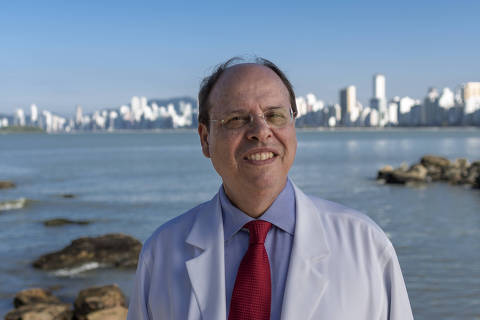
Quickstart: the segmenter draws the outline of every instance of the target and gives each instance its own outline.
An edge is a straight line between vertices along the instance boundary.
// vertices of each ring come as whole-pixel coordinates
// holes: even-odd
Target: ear
[[[202,151],[205,157],[210,158],[209,145],[208,139],[209,137],[209,133],[208,129],[204,124],[200,123],[198,127],[198,133],[199,135],[202,148]]]

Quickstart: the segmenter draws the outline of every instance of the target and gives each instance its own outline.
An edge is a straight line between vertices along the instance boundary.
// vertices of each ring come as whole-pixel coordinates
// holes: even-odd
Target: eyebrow
[[[236,109],[228,113],[221,115],[223,116],[227,116],[235,114],[241,114],[250,113],[248,112],[247,112],[243,109]],[[269,106],[263,109],[262,108],[262,112],[265,112],[271,110],[287,108],[283,106]]]

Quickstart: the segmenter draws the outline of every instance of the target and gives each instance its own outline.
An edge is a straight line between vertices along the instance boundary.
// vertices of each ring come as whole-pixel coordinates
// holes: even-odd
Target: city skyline
[[[385,97],[408,96],[422,100],[429,87],[454,89],[462,83],[479,81],[480,71],[477,54],[480,50],[480,44],[475,40],[480,3],[461,1],[453,3],[447,1],[387,3],[381,2],[357,3],[349,2],[322,4],[304,2],[281,6],[266,2],[256,3],[246,1],[241,4],[211,3],[207,5],[196,3],[163,4],[146,1],[136,4],[108,2],[63,3],[59,1],[49,2],[49,6],[34,1],[18,3],[2,3],[0,13],[0,70],[0,113],[10,113],[19,108],[27,108],[32,103],[60,114],[71,116],[76,105],[81,104],[87,113],[102,108],[114,108],[127,102],[134,95],[161,98],[196,95],[201,80],[213,66],[232,56],[256,54],[272,60],[285,70],[295,87],[298,97],[311,92],[328,103],[338,103],[338,90],[349,85],[356,85],[358,101],[367,106],[371,97],[371,74],[378,72],[389,78]]]
[[[376,73],[372,78],[372,96],[368,105],[363,105],[357,98],[356,88],[353,84],[339,90],[339,103],[326,103],[311,93],[296,97],[297,114],[296,127],[374,127],[455,126],[480,126],[480,82],[466,82],[453,91],[447,86],[440,91],[430,87],[423,101],[406,96],[396,96],[387,101],[386,92],[387,79],[384,75]],[[164,100],[152,99],[142,96],[133,96],[129,104],[123,104],[116,108],[104,108],[84,113],[82,106],[77,104],[74,117],[64,117],[45,109],[40,111],[36,104],[31,104],[29,114],[22,108],[17,108],[13,116],[0,114],[0,127],[15,127],[40,128],[48,133],[63,132],[95,131],[137,130],[195,128],[198,124],[198,116],[199,112],[197,100],[191,97],[180,97]]]

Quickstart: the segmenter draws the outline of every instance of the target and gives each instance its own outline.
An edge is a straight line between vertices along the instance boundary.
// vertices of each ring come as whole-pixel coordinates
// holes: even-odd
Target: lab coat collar
[[[329,249],[326,241],[321,219],[317,208],[312,201],[299,189],[292,183],[294,188],[296,201],[296,220],[293,247],[291,253],[282,309],[281,320],[300,319],[310,319],[326,289],[328,282],[322,269],[323,263],[329,255]],[[197,248],[200,253],[195,257],[185,262],[193,291],[197,304],[190,302],[189,318],[199,311],[193,309],[198,306],[202,319],[226,319],[225,280],[224,243],[224,236],[221,207],[218,193],[212,200],[204,204],[197,214],[194,224],[186,240],[188,244]]]
[[[221,209],[218,194],[210,201],[205,203],[204,207],[197,212],[196,218],[189,235],[186,240],[187,243],[199,249],[199,255],[185,262],[193,291],[197,304],[190,302],[189,319],[196,317],[192,315],[198,314],[197,305],[200,310],[202,319],[225,319],[226,315],[225,284],[224,247],[224,235],[221,214]]]
[[[330,252],[328,245],[325,238],[325,234],[320,215],[316,206],[301,190],[292,183],[294,187],[296,199],[296,223],[294,240],[290,260],[283,302],[281,320],[300,319],[310,319],[318,305],[324,293],[328,283],[325,273],[322,267]]]

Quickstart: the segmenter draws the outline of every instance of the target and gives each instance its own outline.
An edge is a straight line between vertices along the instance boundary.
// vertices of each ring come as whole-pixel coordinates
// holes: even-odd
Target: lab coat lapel
[[[225,286],[224,253],[224,235],[220,204],[218,193],[214,198],[205,205],[197,214],[196,219],[186,240],[187,243],[197,248],[199,253],[196,257],[185,262],[193,291],[192,297],[196,300],[197,304],[190,302],[189,319],[195,319],[198,312],[199,307],[202,319],[225,319],[226,315]]]
[[[296,201],[296,221],[293,245],[290,260],[282,309],[281,320],[300,319],[311,319],[313,313],[317,307],[328,283],[325,272],[322,268],[329,254],[329,249],[324,235],[324,231],[318,210],[312,201],[300,190],[294,185]]]

